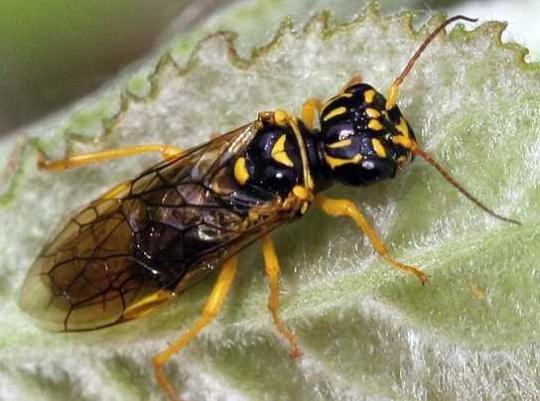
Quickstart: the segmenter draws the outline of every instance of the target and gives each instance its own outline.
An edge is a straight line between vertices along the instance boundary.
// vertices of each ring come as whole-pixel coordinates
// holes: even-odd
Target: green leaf
[[[540,72],[537,65],[525,64],[523,48],[501,44],[502,23],[487,23],[468,33],[461,26],[435,40],[404,83],[399,103],[425,149],[434,154],[467,188],[497,211],[523,221],[521,226],[500,223],[473,206],[420,160],[394,180],[363,189],[335,187],[329,195],[355,200],[372,220],[397,259],[423,267],[432,279],[424,286],[387,266],[349,222],[328,218],[316,211],[275,234],[283,268],[282,317],[297,333],[304,358],[289,360],[285,343],[277,337],[266,309],[267,290],[258,248],[243,253],[241,272],[221,316],[168,365],[167,373],[185,400],[260,399],[276,400],[413,399],[445,400],[539,398],[538,322],[540,317],[538,275],[538,180]],[[370,8],[352,23],[327,22],[327,15],[316,17],[302,30],[285,23],[273,41],[245,60],[234,51],[234,34],[215,34],[199,44],[185,69],[179,68],[177,53],[164,56],[149,79],[146,98],[113,89],[86,108],[30,128],[28,136],[42,134],[19,147],[1,203],[0,308],[0,399],[148,400],[163,397],[154,379],[149,359],[194,322],[212,283],[210,279],[152,317],[93,332],[65,334],[42,332],[27,321],[15,305],[16,288],[56,221],[116,183],[158,160],[150,155],[52,175],[37,171],[35,146],[54,157],[136,143],[172,143],[186,148],[255,118],[258,111],[283,107],[296,112],[307,97],[329,98],[356,72],[384,93],[416,48],[441,19],[433,19],[417,33],[411,29],[412,15],[382,17]]]

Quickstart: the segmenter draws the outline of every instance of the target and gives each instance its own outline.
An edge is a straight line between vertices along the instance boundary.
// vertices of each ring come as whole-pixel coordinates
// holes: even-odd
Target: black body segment
[[[237,157],[245,159],[246,180],[239,179],[244,189],[255,194],[262,199],[271,198],[278,195],[284,198],[288,195],[294,186],[302,182],[302,162],[299,156],[298,144],[289,126],[278,126],[270,124],[265,124],[246,148],[244,152],[240,152]]]
[[[320,120],[321,129],[320,138],[324,161],[334,177],[346,184],[353,185],[367,185],[385,179],[394,177],[398,168],[409,162],[412,157],[410,150],[394,143],[393,137],[402,135],[411,141],[415,140],[412,130],[401,114],[397,106],[393,106],[390,110],[386,110],[386,99],[371,86],[363,83],[357,83],[346,88],[342,92],[325,103],[321,111]]]

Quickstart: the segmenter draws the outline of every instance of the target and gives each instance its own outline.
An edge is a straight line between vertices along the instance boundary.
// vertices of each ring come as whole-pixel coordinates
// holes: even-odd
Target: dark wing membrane
[[[224,135],[174,158],[166,160],[141,174],[138,178],[121,184],[109,191],[74,215],[53,240],[46,245],[31,268],[21,290],[19,304],[40,326],[52,330],[89,330],[114,324],[123,320],[127,308],[162,290],[174,291],[186,288],[201,275],[217,267],[233,254],[260,236],[281,224],[282,220],[278,215],[269,214],[266,219],[254,222],[247,218],[250,205],[259,204],[258,200],[243,196],[241,206],[233,199],[237,193],[231,170],[231,159],[248,144],[254,134],[253,123]]]

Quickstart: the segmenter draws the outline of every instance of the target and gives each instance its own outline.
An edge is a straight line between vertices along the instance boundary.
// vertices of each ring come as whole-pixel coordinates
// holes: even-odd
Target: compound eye
[[[396,168],[396,164],[392,160],[386,159],[365,159],[361,164],[362,168],[365,172],[364,176],[371,181],[377,181],[388,178],[392,178],[395,176]]]
[[[395,177],[397,165],[393,160],[389,159],[367,158],[355,165],[351,164],[340,166],[335,172],[337,178],[345,184],[358,186],[359,185],[364,186],[389,178]]]

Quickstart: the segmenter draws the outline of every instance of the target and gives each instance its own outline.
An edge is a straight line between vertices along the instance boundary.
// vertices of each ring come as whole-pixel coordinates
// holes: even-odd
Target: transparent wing
[[[253,123],[233,131],[176,157],[162,162],[144,172],[136,179],[122,183],[76,213],[51,241],[44,248],[30,269],[21,289],[19,300],[20,307],[42,327],[51,330],[91,330],[124,321],[126,309],[161,291],[176,292],[187,288],[249,243],[279,225],[284,220],[267,205],[267,216],[254,223],[247,218],[250,207],[261,204],[260,200],[244,194],[240,200],[231,169],[231,161],[235,154],[248,144],[254,133]]]

